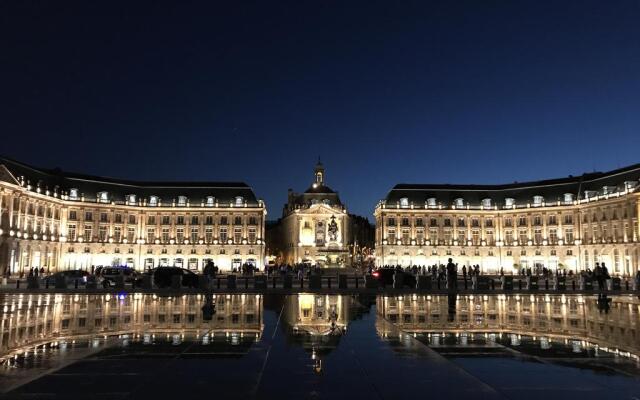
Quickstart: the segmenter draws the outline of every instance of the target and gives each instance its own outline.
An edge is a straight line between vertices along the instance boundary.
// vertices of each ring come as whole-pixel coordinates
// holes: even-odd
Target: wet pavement
[[[0,397],[11,399],[104,399],[279,398],[288,399],[345,398],[395,399],[419,397],[493,399],[565,399],[573,394],[583,399],[640,399],[640,364],[637,353],[639,299],[628,296],[610,299],[605,310],[595,298],[563,296],[490,297],[456,296],[355,296],[302,294],[289,296],[219,295],[209,299],[199,295],[168,297],[140,294],[133,296],[7,295],[1,298],[3,308],[0,377]],[[203,307],[215,305],[215,313]]]

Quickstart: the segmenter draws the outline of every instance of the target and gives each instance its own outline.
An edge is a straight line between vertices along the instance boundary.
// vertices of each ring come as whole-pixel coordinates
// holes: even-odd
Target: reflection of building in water
[[[640,310],[640,301],[630,296],[621,296],[613,297],[608,314],[600,311],[595,297],[577,296],[522,295],[476,296],[470,295],[458,296],[455,306],[455,313],[450,312],[447,296],[424,296],[409,295],[379,297],[377,301],[378,314],[392,324],[376,323],[380,335],[392,335],[398,330],[411,333],[448,332],[458,333],[473,332],[494,332],[515,333],[524,335],[580,339],[596,343],[602,346],[622,349],[636,354],[640,353],[640,335],[638,334]]]
[[[163,333],[180,335],[181,339],[196,338],[206,335],[206,340],[216,336],[228,337],[230,344],[239,343],[247,336],[256,340],[260,337],[263,329],[262,316],[262,295],[214,295],[216,312],[211,321],[202,320],[203,295],[185,295],[173,297],[162,297],[150,294],[120,295],[77,295],[43,294],[39,295],[9,295],[2,297],[2,319],[0,323],[0,356],[15,349],[42,344],[53,341],[74,339],[78,337],[114,335],[126,333],[143,336],[146,340],[151,335]]]

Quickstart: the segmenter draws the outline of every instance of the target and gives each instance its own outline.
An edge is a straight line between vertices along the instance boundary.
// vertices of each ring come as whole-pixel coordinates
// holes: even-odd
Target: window
[[[177,228],[176,231],[176,239],[178,243],[183,243],[185,238],[184,235],[184,228]]]
[[[242,239],[242,228],[234,228],[234,243],[237,244],[241,243]]]
[[[564,217],[564,224],[573,224],[573,216],[570,214],[566,214]]]
[[[120,242],[122,238],[121,227],[115,227],[114,230],[114,238],[115,242]]]
[[[256,228],[252,227],[248,229],[248,237],[249,243],[253,244],[256,243]]]
[[[162,243],[167,244],[165,243],[169,243],[170,238],[169,229],[170,228],[163,228],[162,231]]]
[[[479,227],[479,222],[478,218],[472,218],[471,222],[471,226],[474,227]]]
[[[88,241],[87,242],[91,241],[92,237],[92,226],[90,225],[85,225],[84,228],[84,241]]]
[[[223,225],[228,225],[228,218],[226,216],[222,216],[220,219],[220,224]]]
[[[548,218],[548,224],[551,225],[557,225],[557,219],[556,215],[550,215]]]
[[[485,227],[493,227],[493,220],[489,218],[487,219],[485,219]]]
[[[184,216],[177,216],[176,219],[176,225],[184,225],[185,221]]]
[[[156,196],[150,196],[149,201],[149,206],[158,206],[159,202],[159,198]]]
[[[87,221],[91,221],[93,220],[92,215],[92,213],[90,212],[86,212],[85,215],[85,220]]]
[[[400,207],[403,208],[409,208],[409,199],[405,197],[404,197],[400,199]]]
[[[538,245],[542,244],[542,231],[540,228],[536,228],[534,231],[534,241],[536,245]]]
[[[436,207],[436,198],[428,198],[427,201],[427,205],[429,208],[433,208]]]
[[[103,225],[102,224],[99,228],[99,240],[103,242],[106,241],[107,237],[107,226]]]
[[[199,238],[199,229],[196,227],[192,227],[191,230],[191,234],[190,241],[193,243],[197,243],[197,242]]]
[[[213,207],[215,204],[215,198],[212,196],[208,196],[206,197],[206,201],[205,203],[207,207]]]
[[[131,194],[127,195],[127,203],[130,205],[135,205],[136,203],[136,195],[134,194]]]
[[[544,197],[538,195],[533,197],[533,206],[541,206],[544,202]]]
[[[485,235],[486,242],[488,246],[492,246],[495,245],[494,233],[490,230],[491,231],[487,231]]]
[[[205,240],[207,244],[211,244],[213,240],[213,228],[209,227],[205,228]]]
[[[461,217],[457,218],[457,226],[460,227],[464,227],[465,225],[465,219],[466,218]]]
[[[79,190],[76,188],[71,188],[69,192],[69,199],[72,200],[77,200],[79,197]]]
[[[437,219],[435,218],[430,218],[430,226],[433,227],[437,227],[438,225]]]
[[[519,216],[519,220],[518,225],[521,226],[526,226],[527,224],[527,217],[525,216]]]
[[[443,222],[445,227],[451,227],[451,219],[449,218],[445,218]]]
[[[388,222],[387,225],[390,226],[396,226],[396,223],[395,218],[388,218]]]
[[[457,236],[457,240],[458,240],[460,245],[464,245],[466,240],[466,231],[461,229],[462,230],[458,230]]]
[[[148,216],[147,220],[147,224],[150,225],[154,225],[156,224],[156,220],[155,216],[151,215],[152,216]]]
[[[396,233],[395,229],[390,229],[388,230],[387,239],[389,244],[395,244],[396,240]]]
[[[519,231],[519,236],[518,240],[520,245],[526,245],[528,242],[528,237],[527,230],[522,229],[520,230]]]
[[[472,244],[476,246],[480,244],[480,237],[479,230],[475,229],[473,230],[472,231]]]
[[[504,222],[504,226],[507,227],[512,227],[513,225],[513,221],[511,217],[505,217]]]
[[[430,228],[429,233],[429,238],[433,245],[438,243],[438,230],[434,228]]]
[[[235,206],[242,206],[244,203],[244,198],[241,196],[236,196],[235,199]]]
[[[423,219],[421,218],[416,218],[415,222],[415,226],[420,227],[424,226],[423,223]]]
[[[128,220],[129,220],[129,224],[136,224],[136,216],[134,215],[129,215]]]
[[[566,228],[566,227],[564,228],[565,234],[565,240],[567,244],[571,244],[574,242],[573,229],[574,228]]]
[[[514,241],[513,232],[512,230],[506,230],[505,233],[505,242],[508,246],[512,245]]]
[[[549,229],[549,243],[554,245],[558,243],[558,239],[557,230],[558,229],[553,228]]]
[[[490,208],[491,206],[491,199],[489,198],[484,198],[486,199],[482,199],[481,203],[483,208]]]
[[[248,224],[251,225],[257,225],[257,220],[255,216],[251,216],[250,218],[249,216],[249,220]]]
[[[134,243],[135,237],[135,228],[129,227],[127,231],[127,241],[130,243]]]
[[[220,240],[222,243],[226,243],[228,240],[227,227],[220,227],[220,231],[219,234]]]
[[[513,198],[505,198],[505,207],[513,207],[515,204],[515,199]]]
[[[405,218],[407,217],[401,219],[401,225],[404,226],[409,226],[409,218]]]
[[[403,228],[402,233],[401,241],[403,245],[409,245],[410,243],[410,233],[409,229],[404,229]]]
[[[122,223],[122,215],[120,214],[115,214],[114,220],[115,218],[115,223]]]
[[[76,240],[76,225],[74,224],[69,224],[68,227],[67,232],[69,240],[74,241]]]
[[[456,208],[463,208],[464,206],[464,199],[462,198],[457,198],[454,200],[454,204]]]
[[[106,213],[101,213],[100,216],[100,222],[108,222],[108,214]]]
[[[162,225],[170,225],[171,221],[170,223],[170,216],[164,215],[166,216],[162,216]]]
[[[69,220],[77,220],[77,212],[74,210],[70,210],[69,213]]]
[[[533,219],[533,225],[538,226],[542,225],[542,219],[540,215],[535,215]]]
[[[178,200],[177,205],[180,206],[186,206],[188,200],[186,196],[178,196]]]
[[[206,216],[205,219],[205,225],[213,225],[213,216]]]
[[[191,225],[197,225],[199,224],[199,220],[198,216],[192,216],[191,219]]]
[[[238,216],[235,216],[234,219],[234,225],[242,225],[242,217]]]
[[[103,203],[108,203],[109,201],[109,196],[108,192],[104,191],[103,192],[99,192],[97,196],[98,202]]]
[[[148,228],[147,231],[147,242],[150,243],[154,243],[155,239],[155,232],[156,232],[155,228]]]
[[[424,243],[424,231],[423,229],[418,229],[416,232],[417,245],[423,245]]]

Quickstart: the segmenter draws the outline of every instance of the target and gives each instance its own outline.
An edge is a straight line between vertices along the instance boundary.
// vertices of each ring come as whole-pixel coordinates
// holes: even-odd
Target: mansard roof
[[[502,206],[509,197],[517,204],[532,203],[534,196],[542,196],[545,203],[563,202],[565,194],[571,194],[576,199],[584,199],[586,193],[592,192],[599,195],[617,191],[624,191],[630,182],[632,188],[639,187],[638,182],[640,178],[640,164],[635,164],[630,166],[606,172],[599,172],[587,173],[577,176],[528,182],[492,185],[470,184],[398,184],[387,194],[385,201],[387,205],[394,205],[405,199],[414,204],[422,206],[431,199],[435,199],[436,203],[445,206],[453,205],[456,199],[463,199],[465,205],[479,205],[484,199],[491,199],[491,206]]]
[[[152,181],[138,181],[87,175],[64,171],[58,168],[54,169],[48,169],[38,168],[0,156],[0,162],[16,179],[21,180],[35,188],[39,186],[42,190],[49,190],[53,192],[56,187],[59,194],[68,193],[72,189],[78,189],[79,194],[88,200],[96,200],[98,192],[107,192],[110,201],[119,202],[124,202],[127,196],[133,194],[139,199],[147,199],[152,196],[156,196],[164,203],[169,202],[181,196],[186,196],[192,204],[204,201],[207,197],[212,196],[221,204],[227,204],[235,201],[236,197],[241,196],[248,206],[255,206],[259,204],[254,192],[245,182],[192,182]]]

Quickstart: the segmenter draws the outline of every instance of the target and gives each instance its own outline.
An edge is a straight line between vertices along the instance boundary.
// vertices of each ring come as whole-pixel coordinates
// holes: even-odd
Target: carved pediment
[[[342,211],[337,210],[327,205],[323,204],[316,204],[303,211],[300,212],[300,214],[313,215],[337,215],[342,214]]]

